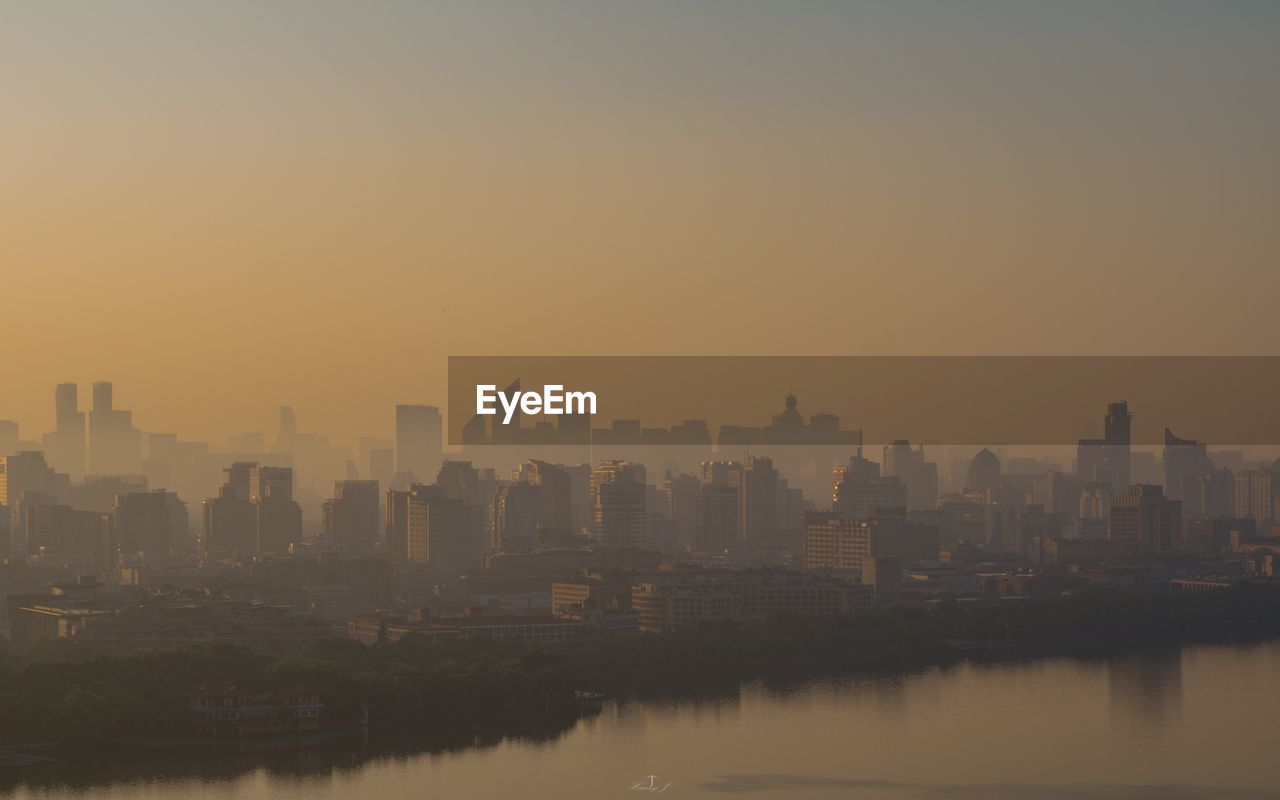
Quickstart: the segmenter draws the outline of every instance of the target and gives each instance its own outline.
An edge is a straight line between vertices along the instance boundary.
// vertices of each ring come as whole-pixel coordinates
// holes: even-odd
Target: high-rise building
[[[385,487],[392,487],[395,473],[394,456],[394,440],[375,437],[362,436],[358,441],[358,455],[361,477],[372,480],[377,480]]]
[[[572,481],[570,473],[561,466],[534,459],[527,462],[527,477],[530,484],[541,488],[545,507],[545,523],[550,530],[556,533],[567,533],[573,531],[572,511]]]
[[[771,459],[747,456],[743,461],[739,499],[740,504],[738,540],[746,547],[756,547],[780,538],[779,475]]]
[[[718,462],[703,462],[701,466],[702,470],[701,480],[704,485],[723,486],[737,488],[741,485],[742,464],[737,462],[716,461]]]
[[[1070,511],[1073,507],[1078,506],[1078,497],[1071,495],[1071,484],[1063,473],[1054,470],[1036,477],[1032,484],[1032,491],[1031,502],[1043,506],[1047,513],[1064,513]]]
[[[294,452],[296,448],[298,435],[296,414],[292,406],[281,406],[279,410],[279,428],[276,446],[276,450],[280,452]]]
[[[141,435],[139,430],[133,426],[131,411],[115,409],[113,405],[113,385],[109,382],[100,381],[93,384],[93,404],[89,416],[89,473],[96,475],[129,475],[141,473]]]
[[[229,487],[223,486],[218,497],[205,500],[203,504],[203,535],[202,542],[205,553],[211,557],[245,555],[257,550],[257,507],[252,501],[238,497]]]
[[[235,496],[247,500],[255,499],[255,493],[253,483],[253,473],[259,466],[257,462],[242,462],[233,462],[229,467],[224,469],[225,485],[230,488]]]
[[[189,530],[186,504],[174,493],[162,489],[143,493],[131,493],[118,496],[112,514],[111,530],[115,553],[122,565],[146,565],[163,558],[185,543]]]
[[[86,432],[85,413],[78,408],[78,386],[73,383],[62,383],[55,388],[55,430],[42,438],[46,456],[51,466],[70,475],[74,481],[83,477],[86,466]]]
[[[740,462],[726,461],[702,462],[701,468],[702,472],[697,503],[697,529],[695,535],[695,551],[705,554],[717,554],[724,553],[738,546],[741,527],[741,494],[743,479],[743,467]]]
[[[897,559],[905,565],[937,560],[939,544],[939,529],[933,525],[912,522],[900,515],[889,515],[860,521],[849,519],[837,512],[810,512],[805,515],[805,529],[803,561],[806,570],[849,570],[860,574],[865,564],[872,559]]]
[[[3,457],[16,454],[19,450],[20,436],[19,426],[17,422],[9,420],[0,420],[0,457]]]
[[[1170,553],[1180,542],[1182,525],[1180,501],[1167,500],[1161,487],[1139,484],[1131,487],[1126,493],[1112,496],[1110,500],[1108,527],[1108,538],[1115,542],[1126,542],[1136,545],[1142,554],[1149,556]]]
[[[335,482],[334,497],[323,504],[323,533],[326,544],[356,555],[367,556],[375,553],[380,537],[380,508],[379,485],[376,481],[344,480]]]
[[[294,477],[292,467],[264,466],[253,464],[248,472],[249,483],[248,488],[250,497],[255,500],[260,500],[268,498],[292,501],[293,497]]]
[[[13,552],[12,521],[10,512],[7,506],[0,504],[0,561],[11,557],[14,553]]]
[[[258,541],[258,508],[251,499],[247,486],[247,473],[241,481],[239,465],[233,465],[226,470],[227,481],[221,488],[218,497],[205,500],[202,505],[203,529],[201,545],[205,554],[211,557],[241,556],[256,552]]]
[[[1132,418],[1126,402],[1109,403],[1107,414],[1104,420],[1104,437],[1100,439],[1079,439],[1077,450],[1077,477],[1080,482],[1097,481],[1109,481],[1118,493],[1126,493],[1130,485],[1131,467],[1131,428]]]
[[[1207,454],[1206,446],[1195,441],[1178,437],[1166,426],[1164,432],[1165,440],[1162,460],[1163,464],[1163,484],[1166,496],[1174,500],[1183,500],[1184,485],[1188,479],[1202,478],[1213,472],[1213,465]]]
[[[444,577],[453,578],[479,568],[483,549],[480,539],[480,509],[460,499],[447,497],[437,486],[417,486],[409,496],[407,514],[407,555],[409,561],[429,566],[434,573]]]
[[[622,548],[637,547],[650,549],[646,512],[647,492],[643,465],[615,460],[601,461],[592,474],[592,486],[594,501],[593,539],[597,546],[608,548]]]
[[[521,552],[533,549],[539,530],[549,526],[545,488],[526,481],[519,481],[505,484],[498,488],[493,504],[494,536],[490,549],[507,552]]]
[[[1202,478],[1184,478],[1182,492],[1184,520],[1188,522],[1205,519],[1234,518],[1236,507],[1236,491],[1233,473],[1227,469],[1214,469]]]
[[[702,482],[699,487],[696,503],[696,524],[694,546],[697,552],[707,554],[725,552],[736,545],[739,527],[739,487],[706,482]]]
[[[898,510],[905,511],[908,507],[908,494],[906,484],[898,477],[875,477],[859,480],[857,475],[851,473],[846,475],[837,486],[833,509],[853,520],[863,520],[890,510]]]
[[[986,545],[993,541],[999,541],[1003,534],[1002,525],[1003,520],[998,507],[992,500],[993,490],[970,490],[960,493],[940,497],[935,519],[938,519],[940,545],[950,545],[960,542],[976,543]],[[929,514],[935,512],[917,512],[917,514]]]
[[[673,475],[669,470],[665,476],[662,492],[662,502],[666,516],[672,521],[673,534],[676,545],[680,547],[696,547],[696,533],[698,526],[698,496],[702,485],[697,476],[687,473]]]
[[[23,554],[27,551],[25,532],[25,508],[32,504],[65,503],[70,494],[69,476],[54,471],[46,462],[43,454],[38,451],[25,451],[0,457],[0,507],[4,508],[8,518],[7,530],[10,541],[10,549]],[[0,557],[10,556],[10,550],[0,550]]]
[[[1273,499],[1273,474],[1267,469],[1245,469],[1232,472],[1235,495],[1234,517],[1239,518],[1250,518],[1256,521],[1259,531],[1270,530],[1274,514]]]
[[[408,506],[412,493],[411,489],[388,489],[385,493],[383,555],[389,561],[402,561],[408,558]]]
[[[265,554],[285,554],[302,541],[302,513],[300,505],[293,500],[293,469],[288,467],[262,466],[254,462],[236,462],[227,471],[227,485],[234,488],[238,497],[243,493],[252,501],[256,509],[257,529],[256,551]]]
[[[395,434],[396,462],[396,473],[410,473],[420,482],[427,481],[439,471],[442,458],[442,439],[441,414],[435,406],[402,404],[396,406]]]
[[[1112,489],[1111,485],[1105,482],[1089,481],[1081,486],[1077,515],[1079,519],[1100,520],[1105,521],[1109,512]]]
[[[377,448],[369,450],[367,472],[369,479],[378,481],[381,485],[390,486],[394,478],[394,450],[390,448]]]
[[[445,460],[436,476],[436,485],[439,486],[445,497],[461,500],[471,505],[479,505],[479,474],[470,461],[454,460]]]
[[[974,456],[969,465],[967,475],[966,488],[971,490],[982,491],[999,489],[1001,479],[1001,466],[999,458],[989,449],[983,448]]]
[[[874,479],[880,477],[880,465],[864,457],[861,446],[859,446],[847,465],[843,464],[838,464],[833,467],[832,496],[832,508],[836,510],[836,506],[840,501],[843,486],[848,482],[850,489],[855,485],[865,484]],[[902,505],[905,509],[905,497]]]
[[[285,467],[261,466],[258,462],[237,461],[224,470],[225,479],[217,497],[208,499],[202,505],[203,530],[201,544],[206,554],[215,558],[254,553],[283,554],[302,539],[302,509],[293,499],[293,468]]]
[[[907,497],[906,501],[908,510],[928,510],[936,507],[938,495],[938,472],[936,464],[926,461],[923,445],[913,450],[907,440],[897,440],[884,447],[884,477],[899,477],[906,486]]]
[[[107,567],[108,516],[101,513],[74,509],[67,505],[32,505],[26,510],[27,549],[29,555],[44,555],[72,559],[80,559],[97,567]]]
[[[1015,532],[1016,550],[1025,562],[1043,567],[1048,559],[1046,542],[1062,540],[1068,514],[1064,511],[1056,511],[1040,503],[1032,503],[1017,515],[1017,528]]]

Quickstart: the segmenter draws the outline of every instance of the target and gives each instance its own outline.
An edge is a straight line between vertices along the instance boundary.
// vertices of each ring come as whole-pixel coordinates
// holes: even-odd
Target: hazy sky
[[[276,405],[295,404],[304,431],[389,433],[393,402],[441,402],[447,354],[1275,353],[1280,292],[1280,2],[655,2],[220,2],[6,3],[0,6],[0,317],[5,332],[0,417],[20,419],[27,439],[51,426],[53,384],[107,378],[142,428],[210,439],[245,430],[274,430]]]

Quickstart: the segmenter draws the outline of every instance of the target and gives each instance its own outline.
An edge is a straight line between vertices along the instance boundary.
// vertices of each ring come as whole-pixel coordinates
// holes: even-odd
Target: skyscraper
[[[161,490],[147,492],[131,493],[118,496],[112,515],[112,536],[120,564],[151,564],[169,554],[184,543],[188,533],[188,515],[186,505],[175,493]]]
[[[207,499],[202,503],[203,530],[201,544],[204,553],[210,557],[239,556],[250,554],[257,550],[257,506],[246,497],[241,497],[230,484],[221,487],[218,497]]]
[[[434,405],[396,405],[395,436],[396,458],[396,471],[400,473],[411,472],[418,482],[428,482],[439,470],[442,458],[442,433],[440,412]]]
[[[55,469],[68,473],[74,481],[83,477],[86,465],[86,432],[85,413],[78,408],[78,386],[73,383],[62,383],[55,388],[55,430],[43,437],[46,458]]]
[[[999,458],[989,449],[983,448],[972,459],[968,468],[966,489],[980,491],[993,490],[999,488],[1001,477],[1001,466]]]
[[[1255,520],[1259,531],[1269,530],[1274,515],[1273,500],[1273,474],[1267,469],[1247,469],[1233,472],[1235,496],[1235,504],[1234,517],[1239,518],[1251,518]]]
[[[248,474],[249,483],[248,488],[250,497],[255,500],[260,500],[268,498],[293,501],[293,469],[289,467],[259,466],[255,463],[250,468]]]
[[[14,455],[18,450],[20,438],[19,426],[17,422],[9,420],[0,420],[0,457]]]
[[[380,508],[379,486],[377,481],[343,480],[335,483],[334,497],[323,504],[323,532],[325,542],[346,552],[364,556],[373,555],[379,542]]]
[[[907,498],[907,510],[928,510],[936,507],[938,495],[938,472],[936,464],[926,461],[923,445],[913,450],[907,440],[897,440],[884,448],[884,477],[899,477],[906,486]]]
[[[235,462],[224,470],[225,481],[217,497],[205,500],[202,506],[203,528],[201,545],[205,554],[214,557],[249,554],[258,550],[258,507],[254,500],[250,487],[252,474],[259,466],[253,462]]]
[[[1205,445],[1192,440],[1180,439],[1169,428],[1165,427],[1164,432],[1165,440],[1162,460],[1163,464],[1163,483],[1166,495],[1171,499],[1178,500],[1183,499],[1184,484],[1187,480],[1205,477],[1213,471],[1213,465],[1207,454]]]
[[[568,471],[559,466],[538,460],[530,460],[527,464],[528,479],[530,483],[541,488],[545,506],[545,522],[548,528],[559,534],[572,531],[572,500],[571,477]]]
[[[7,531],[12,549],[23,553],[27,550],[25,534],[25,509],[31,504],[64,502],[70,492],[69,476],[55,472],[46,462],[43,454],[38,451],[27,451],[0,457],[0,506],[8,517]],[[9,549],[0,550],[0,557],[10,556]]]
[[[93,383],[93,405],[89,415],[89,473],[96,475],[128,475],[141,473],[141,434],[133,425],[131,411],[115,409],[113,405],[113,388],[110,382],[101,381]]]
[[[261,466],[255,463],[237,462],[228,472],[228,483],[240,487],[247,480],[248,493],[257,510],[257,552],[271,554],[284,554],[290,551],[291,546],[302,542],[302,513],[300,505],[293,500],[293,470],[289,467]]]
[[[695,475],[684,473],[673,476],[669,470],[664,479],[662,499],[667,517],[672,521],[675,543],[680,546],[696,547],[696,534],[698,523],[697,501],[701,483]]]
[[[1104,422],[1104,437],[1100,439],[1082,439],[1078,441],[1077,456],[1077,476],[1080,482],[1095,481],[1109,481],[1118,493],[1127,492],[1130,484],[1130,452],[1132,416],[1129,412],[1126,401],[1110,403]]]
[[[108,516],[97,512],[74,509],[67,505],[49,504],[31,506],[26,513],[27,549],[29,555],[44,555],[65,558],[98,567],[107,567],[106,552],[108,537]]]
[[[1181,502],[1167,499],[1160,486],[1134,485],[1124,494],[1112,496],[1109,501],[1108,539],[1118,542],[1126,542],[1136,545],[1142,554],[1147,556],[1167,554],[1177,546],[1181,537]]]
[[[738,537],[742,546],[753,547],[775,539],[779,531],[779,475],[771,459],[748,456],[743,461],[742,480],[740,493],[739,532]]]
[[[544,487],[524,481],[503,484],[498,490],[494,500],[494,540],[491,547],[495,550],[510,552],[527,551],[534,546],[538,530],[547,527],[547,512],[546,493]]]
[[[939,534],[936,526],[911,522],[899,513],[859,521],[851,520],[836,512],[811,512],[806,514],[803,553],[804,568],[810,570],[849,570],[860,575],[865,564],[877,558],[899,559],[902,564],[909,565],[938,558]]]
[[[480,539],[480,509],[460,499],[447,497],[437,486],[416,486],[408,498],[407,521],[408,536],[407,549],[408,561],[427,565],[437,576],[453,578],[480,567],[482,547]]]
[[[643,465],[616,460],[601,461],[591,476],[594,501],[593,539],[598,547],[613,548],[647,547],[646,489]]]

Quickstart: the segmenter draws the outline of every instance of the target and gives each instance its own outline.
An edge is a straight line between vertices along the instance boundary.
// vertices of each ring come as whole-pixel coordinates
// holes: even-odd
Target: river
[[[919,798],[931,800],[1171,798],[1175,800],[1280,797],[1276,740],[1280,730],[1280,642],[1246,646],[1198,646],[1085,660],[1056,658],[992,664],[969,663],[894,677],[813,681],[781,690],[751,683],[731,697],[679,701],[606,703],[600,713],[572,722],[558,733],[391,755],[365,751],[295,753],[217,767],[215,755],[201,769],[175,769],[173,764],[79,771],[64,765],[10,768],[0,784],[0,796],[32,800],[420,800],[424,798],[633,798],[660,793],[666,798]]]

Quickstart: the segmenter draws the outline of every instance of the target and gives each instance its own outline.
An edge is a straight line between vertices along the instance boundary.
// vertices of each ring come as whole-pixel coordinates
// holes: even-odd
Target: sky
[[[0,322],[5,332],[0,417],[20,420],[27,440],[52,427],[54,383],[109,380],[142,429],[217,441],[234,432],[274,431],[277,406],[293,404],[302,429],[345,439],[390,433],[395,402],[444,402],[446,357],[470,354],[1273,354],[1279,337],[1280,5],[1273,2],[761,2],[223,2],[0,3]]]

